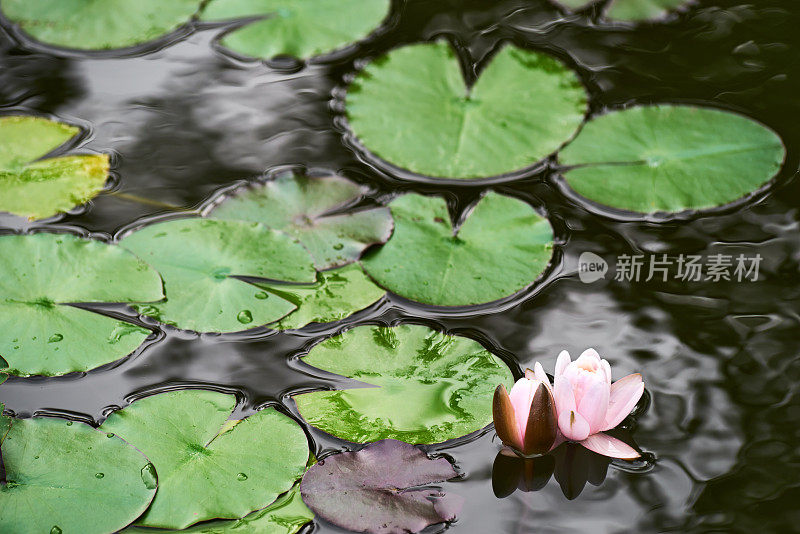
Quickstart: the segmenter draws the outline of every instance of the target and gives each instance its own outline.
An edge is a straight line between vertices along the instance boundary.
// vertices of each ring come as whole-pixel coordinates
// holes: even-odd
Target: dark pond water
[[[465,60],[480,61],[505,39],[553,53],[573,65],[590,91],[592,113],[636,102],[695,102],[740,111],[776,129],[789,149],[784,171],[762,195],[720,213],[669,221],[617,220],[563,193],[557,173],[547,168],[496,188],[529,201],[551,217],[560,239],[555,264],[543,286],[501,305],[467,313],[440,313],[392,297],[340,324],[285,333],[258,329],[232,335],[196,335],[171,330],[161,332],[127,359],[83,375],[48,379],[11,379],[0,388],[0,400],[19,416],[48,412],[91,421],[145,393],[192,384],[239,393],[243,415],[266,403],[284,403],[292,392],[336,385],[336,381],[310,372],[296,360],[309,345],[352,324],[417,322],[473,337],[510,362],[516,371],[542,358],[549,372],[561,348],[576,353],[591,345],[611,362],[616,377],[641,370],[651,396],[650,408],[639,419],[633,437],[655,460],[636,469],[578,455],[539,491],[495,498],[490,474],[498,447],[492,431],[470,440],[432,448],[453,456],[465,479],[444,485],[468,502],[452,531],[465,533],[590,532],[791,532],[800,524],[800,358],[800,233],[800,186],[796,178],[800,140],[800,10],[794,0],[761,0],[749,4],[725,0],[708,0],[667,22],[635,28],[603,25],[585,16],[565,16],[545,1],[422,0],[396,4],[393,25],[379,37],[333,59],[296,69],[230,59],[211,46],[219,29],[200,29],[159,50],[132,57],[60,57],[0,35],[0,110],[51,114],[87,126],[89,150],[114,153],[115,186],[84,210],[46,224],[31,225],[0,215],[3,232],[46,226],[111,238],[146,220],[193,209],[220,188],[288,163],[333,169],[373,186],[378,197],[408,190],[446,193],[457,213],[487,186],[406,183],[359,160],[345,144],[331,97],[357,61],[403,43],[443,37],[456,42]],[[584,285],[577,277],[578,257],[589,250],[611,262],[621,254],[761,254],[759,281],[690,283],[681,280],[624,282],[607,279]],[[347,447],[310,429],[318,454]],[[314,532],[337,532],[332,526],[316,523]]]

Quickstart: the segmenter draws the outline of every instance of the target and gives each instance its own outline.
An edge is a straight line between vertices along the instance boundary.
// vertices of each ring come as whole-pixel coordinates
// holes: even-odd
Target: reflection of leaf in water
[[[609,19],[619,21],[628,22],[653,20],[662,19],[674,11],[691,4],[693,0],[610,0],[604,9],[604,16]],[[581,10],[593,5],[600,4],[602,0],[552,0],[556,3],[571,10]]]

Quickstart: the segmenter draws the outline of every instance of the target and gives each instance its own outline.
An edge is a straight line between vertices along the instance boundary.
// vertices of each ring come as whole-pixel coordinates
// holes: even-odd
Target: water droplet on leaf
[[[55,343],[59,342],[63,339],[63,335],[58,333],[57,333],[55,334],[54,334],[49,338],[48,343]]]
[[[149,463],[141,469],[141,476],[146,488],[149,489],[156,489],[157,485],[157,480],[156,475],[155,468],[152,463]]]
[[[252,322],[253,318],[251,312],[248,310],[242,310],[237,316],[237,318],[240,323],[247,324]]]
[[[104,478],[104,474],[105,473],[99,472],[95,474],[95,478],[100,479]]]
[[[247,480],[248,476],[244,473],[238,473],[237,476],[237,480],[242,481],[243,481]]]

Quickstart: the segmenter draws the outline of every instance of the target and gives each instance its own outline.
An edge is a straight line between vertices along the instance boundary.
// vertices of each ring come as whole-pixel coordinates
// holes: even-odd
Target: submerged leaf
[[[361,261],[369,275],[386,289],[406,298],[427,304],[443,306],[463,306],[481,304],[507,297],[531,285],[545,269],[551,257],[553,234],[548,221],[537,214],[532,207],[520,200],[490,192],[481,199],[462,225],[454,231],[445,201],[440,198],[409,194],[396,198],[390,205],[395,222],[395,231],[387,244]]]
[[[67,48],[86,50],[97,50],[127,47],[155,39],[186,23],[199,7],[201,0],[103,0],[99,2],[92,0],[3,0],[0,7],[7,18],[37,40],[45,43]]]
[[[268,292],[295,304],[298,308],[272,326],[278,329],[298,329],[310,323],[327,323],[341,320],[358,311],[369,306],[385,295],[385,291],[377,286],[366,276],[358,265],[350,265],[337,269],[318,273],[318,282],[312,286],[259,283],[255,284]]]
[[[244,276],[302,283],[313,283],[316,275],[310,254],[289,236],[257,223],[190,218],[149,225],[122,239],[121,245],[135,253],[158,269],[164,280],[166,302],[139,307],[141,313],[181,328],[204,332],[228,332],[245,330],[276,321],[296,308],[294,304],[276,295],[269,295],[257,287],[233,276]]]
[[[315,177],[299,175],[284,175],[259,185],[249,187],[226,199],[210,213],[214,218],[242,220],[262,223],[273,229],[284,231],[299,240],[314,256],[317,269],[322,270],[356,261],[368,246],[386,241],[392,233],[392,218],[388,209],[384,207],[356,210],[346,208],[360,199],[367,189],[340,176]]]
[[[463,503],[460,496],[444,493],[439,488],[428,486],[456,477],[457,473],[445,458],[430,459],[422,450],[403,442],[387,439],[369,445],[358,451],[331,455],[310,468],[304,476],[300,486],[303,500],[314,512],[335,525],[352,531],[381,534],[418,532],[431,525],[454,520]]]
[[[564,174],[567,182],[577,193],[595,202],[623,210],[646,213],[661,211],[674,212],[690,209],[705,209],[732,202],[756,190],[776,175],[786,155],[781,140],[773,131],[753,120],[728,111],[677,105],[656,105],[635,107],[602,115],[589,121],[575,140],[559,154],[560,163],[569,167]]]
[[[155,467],[159,480],[159,491],[151,506],[137,524],[143,526],[181,529],[200,521],[218,518],[240,518],[271,503],[277,496],[291,488],[304,472],[309,453],[306,437],[302,429],[292,420],[272,408],[265,408],[229,427],[225,424],[235,406],[235,396],[204,390],[183,390],[159,394],[136,401],[131,405],[110,415],[100,428],[104,431],[114,433],[149,456]]]
[[[293,397],[303,418],[315,427],[340,438],[355,442],[367,442],[391,437],[413,443],[438,443],[480,430],[492,421],[491,407],[494,388],[497,383],[512,384],[512,374],[506,365],[476,342],[464,337],[446,335],[422,326],[403,325],[394,327],[361,326],[319,343],[303,358],[304,362],[320,369],[360,381],[367,386],[337,391],[321,391],[297,395]]]
[[[65,156],[35,161],[67,142],[80,131],[77,127],[43,118],[30,116],[0,116],[0,187],[4,193],[0,197],[0,211],[5,211],[31,219],[40,219],[64,212],[95,197],[103,188],[108,176],[109,160],[107,155],[83,155]]]
[[[31,419],[10,419],[10,427],[0,440],[7,484],[0,486],[0,532],[19,532],[103,534],[117,531],[133,521],[147,509],[156,491],[156,479],[142,476],[152,467],[145,456],[122,440],[81,423],[51,418],[39,417]]]
[[[75,303],[153,301],[163,299],[161,279],[156,271],[127,251],[119,247],[66,234],[39,233],[31,235],[9,235],[0,237],[0,329],[0,355],[9,365],[1,371],[16,375],[61,375],[69,372],[89,370],[127,355],[144,341],[149,331],[121,321],[69,305]]]
[[[222,45],[241,55],[266,59],[284,55],[305,59],[342,48],[369,35],[389,13],[390,0],[211,0],[202,12],[201,19],[205,21],[216,21],[246,19],[256,19],[222,37]]]
[[[573,135],[582,122],[586,108],[586,94],[576,74],[556,59],[547,55],[507,45],[492,58],[474,85],[467,90],[454,52],[448,44],[439,42],[411,45],[399,48],[374,61],[358,74],[348,89],[346,100],[347,115],[352,130],[367,149],[387,162],[418,174],[446,178],[480,178],[508,173],[531,165],[554,152]]]

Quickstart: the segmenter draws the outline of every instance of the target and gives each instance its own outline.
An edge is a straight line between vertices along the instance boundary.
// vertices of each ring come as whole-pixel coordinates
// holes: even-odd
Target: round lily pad
[[[472,88],[465,87],[458,60],[450,45],[441,42],[410,45],[396,49],[369,64],[357,75],[347,91],[346,112],[352,130],[366,149],[391,164],[421,175],[444,178],[483,178],[512,172],[532,165],[555,151],[572,137],[584,118],[587,96],[576,74],[555,58],[545,54],[506,45],[491,59]]]
[[[589,121],[575,140],[558,155],[561,164],[569,167],[564,174],[567,183],[580,195],[597,203],[623,210],[645,213],[705,209],[730,203],[758,189],[777,174],[784,159],[785,151],[780,138],[772,131],[756,121],[735,113],[713,109],[675,105],[654,105],[635,107],[602,115]]]
[[[30,116],[0,116],[0,187],[4,193],[0,197],[0,210],[32,219],[41,219],[66,211],[95,197],[103,188],[108,176],[109,160],[107,155],[82,155],[64,156],[38,160],[77,135],[81,131],[77,127],[43,118]]]
[[[310,176],[287,174],[261,184],[248,187],[227,198],[210,212],[214,218],[243,220],[263,223],[271,228],[283,231],[299,240],[314,256],[316,268],[322,270],[356,261],[368,246],[386,241],[391,234],[393,223],[389,210],[384,207],[364,209],[347,209],[362,198],[367,189],[340,176]]]
[[[334,524],[350,531],[379,534],[420,532],[428,526],[453,520],[462,507],[463,499],[459,496],[445,493],[430,485],[445,481],[459,475],[446,458],[431,459],[424,452],[410,444],[394,440],[383,440],[369,445],[358,451],[335,454],[312,466],[303,477],[301,488],[303,500],[319,515]]]
[[[384,295],[385,291],[374,284],[364,273],[358,265],[348,265],[341,268],[318,273],[317,283],[310,286],[257,283],[258,286],[275,295],[296,305],[297,309],[272,326],[279,329],[297,329],[311,323],[329,323],[343,319],[375,302]]]
[[[338,391],[323,391],[300,394],[293,397],[303,418],[312,425],[334,436],[354,442],[369,442],[387,438],[397,439],[410,443],[438,443],[480,430],[492,421],[491,399],[498,384],[510,385],[513,376],[506,365],[476,342],[464,337],[446,335],[423,326],[404,325],[393,327],[365,326],[357,327],[315,345],[303,361],[311,366],[363,382],[362,386]]]
[[[395,221],[395,230],[388,243],[361,261],[366,272],[384,288],[406,298],[427,304],[443,306],[464,306],[486,303],[509,296],[532,284],[545,269],[551,257],[553,234],[548,221],[537,214],[528,204],[513,198],[490,192],[481,199],[459,228],[454,229],[445,202],[442,198],[408,194],[399,197],[389,204]]]
[[[159,394],[136,401],[131,405],[110,415],[100,429],[117,435],[147,455],[155,466],[159,481],[159,490],[151,506],[136,524],[141,526],[182,529],[200,521],[218,518],[240,519],[253,511],[267,506],[282,493],[290,489],[303,473],[310,455],[305,433],[293,420],[271,408],[265,408],[240,421],[228,421],[236,403],[234,396],[205,390],[183,390]]]
[[[101,0],[3,0],[1,8],[7,18],[32,37],[44,43],[66,48],[85,50],[101,50],[127,47],[153,40],[185,24],[199,8],[201,0]]]
[[[157,268],[163,277],[166,296],[166,302],[139,307],[140,312],[162,322],[184,329],[206,332],[228,332],[244,330],[276,321],[295,309],[295,305],[276,295],[268,293],[249,283],[235,278],[242,276],[311,284],[316,277],[311,256],[303,247],[289,236],[256,223],[188,218],[149,225],[124,238],[120,244]]]
[[[202,12],[201,19],[205,21],[216,21],[250,19],[254,20],[224,36],[221,42],[223,46],[243,56],[270,59],[276,56],[289,56],[305,59],[337,50],[365,37],[377,28],[389,12],[391,0],[211,0]]]
[[[665,17],[674,10],[690,4],[693,0],[609,0],[604,9],[604,16],[609,19],[618,21],[629,22],[660,19]],[[602,0],[552,0],[557,4],[570,10],[581,10],[595,4],[600,4]]]
[[[103,534],[118,531],[139,517],[149,506],[156,492],[157,482],[152,466],[144,455],[120,439],[81,423],[43,417],[38,418],[5,420],[6,430],[0,439],[6,482],[0,486],[0,532],[15,532]]]
[[[161,279],[156,271],[127,251],[119,247],[66,234],[39,233],[31,235],[9,235],[0,237],[0,329],[0,354],[9,367],[1,372],[22,376],[35,375],[55,376],[75,371],[85,371],[126,356],[142,343],[149,334],[148,330],[70,305],[76,303],[155,301],[163,298]]]

